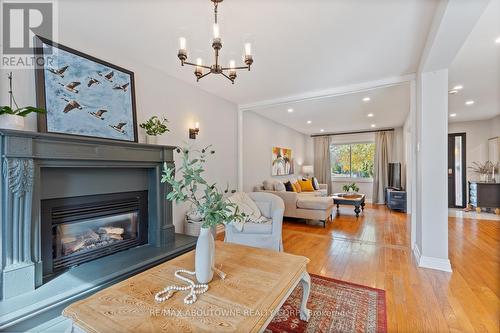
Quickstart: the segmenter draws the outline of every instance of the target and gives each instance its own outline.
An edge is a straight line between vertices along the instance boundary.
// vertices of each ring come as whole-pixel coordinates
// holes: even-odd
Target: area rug
[[[385,291],[316,275],[311,274],[312,285],[308,303],[308,308],[313,312],[309,322],[300,321],[299,311],[302,294],[302,288],[300,283],[288,298],[267,328],[265,333],[306,332],[354,332],[358,333],[363,332],[375,333],[387,331],[386,314]]]

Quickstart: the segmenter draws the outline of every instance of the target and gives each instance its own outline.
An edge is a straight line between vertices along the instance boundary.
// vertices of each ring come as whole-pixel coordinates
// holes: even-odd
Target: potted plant
[[[357,183],[349,183],[342,186],[344,192],[346,192],[346,195],[356,195],[359,190],[359,187],[355,184]]]
[[[157,144],[157,137],[164,134],[164,133],[169,131],[168,126],[167,128],[168,119],[164,117],[161,119],[157,116],[153,116],[145,122],[138,125],[142,128],[146,130],[146,142],[149,144]]]
[[[24,118],[32,113],[45,113],[44,109],[28,106],[20,108],[15,100],[13,93],[12,80],[12,73],[8,73],[9,86],[9,90],[8,92],[10,101],[9,106],[0,106],[0,128],[17,129],[24,129]],[[13,105],[16,105],[14,110]]]
[[[479,174],[480,178],[480,181],[485,182],[494,182],[495,180],[495,174],[498,174],[499,170],[499,163],[494,163],[490,161],[487,161],[483,163],[479,162],[474,162],[473,161],[472,166],[468,167],[473,172]]]
[[[221,224],[226,224],[235,221],[240,221],[244,219],[244,215],[239,213],[237,205],[226,200],[225,196],[230,192],[235,193],[227,188],[223,191],[219,190],[214,183],[210,183],[204,179],[202,175],[205,171],[205,165],[207,158],[216,153],[209,146],[202,149],[181,148],[177,148],[176,152],[181,155],[182,160],[180,168],[169,168],[165,163],[161,182],[169,184],[172,189],[167,195],[167,199],[176,203],[185,202],[190,202],[200,215],[203,222],[197,242],[195,256],[195,265],[196,277],[199,283],[207,283],[211,281],[213,276],[214,258],[215,247],[214,238],[211,232],[211,228]],[[174,179],[176,174],[180,176],[179,179]]]

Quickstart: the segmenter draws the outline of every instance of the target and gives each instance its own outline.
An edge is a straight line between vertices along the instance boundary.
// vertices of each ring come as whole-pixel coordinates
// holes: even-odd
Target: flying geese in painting
[[[117,124],[119,125],[108,125],[112,128],[119,132],[124,134],[125,132],[125,130],[121,129],[128,123],[121,122],[119,123]]]
[[[96,112],[87,112],[90,114],[95,117],[99,119],[104,120],[104,117],[102,117],[103,114],[109,111],[102,109],[101,109]]]
[[[90,77],[89,78],[89,82],[88,80],[87,86],[90,87],[94,84],[100,84],[100,81],[94,78]]]
[[[127,84],[120,85],[116,85],[112,88],[116,90],[121,90],[125,92],[126,92],[129,85],[129,83],[125,83]]]
[[[63,111],[65,113],[67,113],[75,109],[81,110],[83,107],[75,100],[65,100],[69,102],[68,103],[65,107]]]
[[[112,79],[114,75],[114,72],[112,71],[106,74],[102,72],[98,72],[98,75],[104,77],[107,81],[112,82],[114,81]]]
[[[59,83],[60,85],[65,87],[68,91],[75,93],[77,93],[80,91],[76,89],[74,89],[82,83],[75,81],[67,84],[66,85]]]
[[[64,73],[67,69],[70,66],[64,66],[58,69],[50,68],[48,68],[49,72],[50,72],[61,77],[62,78],[64,78]]]

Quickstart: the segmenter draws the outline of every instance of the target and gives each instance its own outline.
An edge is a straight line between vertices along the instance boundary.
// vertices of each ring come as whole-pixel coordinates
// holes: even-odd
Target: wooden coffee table
[[[365,194],[349,195],[345,193],[334,193],[333,196],[334,204],[338,205],[337,206],[337,213],[339,213],[339,205],[351,205],[355,207],[354,212],[355,210],[356,217],[359,217],[360,211],[364,210],[365,204]]]
[[[305,257],[217,241],[216,246],[216,266],[227,274],[224,281],[215,275],[207,293],[200,295],[196,303],[189,305],[183,304],[184,293],[178,292],[170,299],[162,303],[155,303],[154,295],[167,285],[180,284],[180,281],[174,278],[174,271],[178,269],[194,270],[194,250],[98,292],[83,300],[74,303],[64,309],[63,315],[71,319],[73,332],[183,332],[262,332],[300,281],[303,287],[303,296],[300,308],[300,319],[308,321],[311,313],[306,307],[310,289],[310,278],[305,268],[310,259]]]

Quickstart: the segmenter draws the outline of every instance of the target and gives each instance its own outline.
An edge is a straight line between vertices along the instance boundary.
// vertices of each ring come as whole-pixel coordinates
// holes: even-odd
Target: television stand
[[[392,210],[396,210],[404,212],[406,212],[407,192],[402,190],[390,187],[389,187],[387,188],[386,189],[386,204],[388,208]]]

